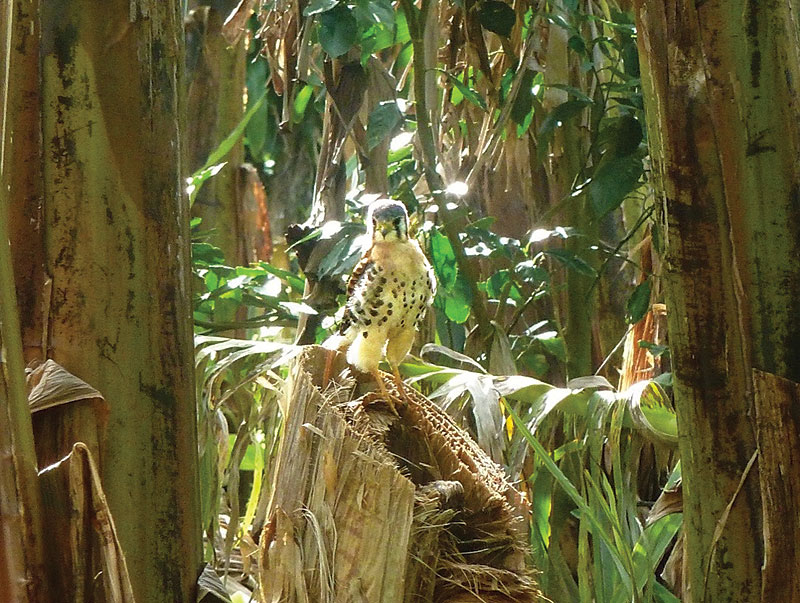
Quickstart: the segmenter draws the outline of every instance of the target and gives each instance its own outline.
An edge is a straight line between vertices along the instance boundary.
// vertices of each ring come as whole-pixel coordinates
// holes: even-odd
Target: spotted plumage
[[[412,346],[417,329],[434,297],[436,284],[432,269],[418,243],[408,237],[409,220],[404,205],[393,200],[379,200],[370,205],[367,216],[367,225],[370,242],[362,258],[353,271],[347,285],[347,300],[336,346],[341,349],[346,347],[348,362],[361,371],[378,375],[378,364],[384,355],[395,373],[397,365],[403,360]]]

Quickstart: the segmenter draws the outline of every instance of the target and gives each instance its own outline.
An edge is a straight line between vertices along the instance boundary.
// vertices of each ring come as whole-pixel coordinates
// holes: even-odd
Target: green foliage
[[[590,593],[597,601],[671,601],[676,599],[652,578],[681,525],[680,513],[649,519],[642,517],[637,499],[628,486],[637,483],[637,460],[645,448],[654,449],[663,473],[671,466],[677,435],[674,410],[663,388],[653,381],[639,383],[623,393],[610,391],[608,382],[601,378],[586,378],[568,388],[557,388],[530,377],[490,375],[471,359],[436,346],[425,346],[424,355],[436,354],[459,362],[467,368],[455,368],[421,362],[408,362],[402,366],[415,382],[428,382],[434,387],[430,396],[457,415],[465,413],[482,447],[507,466],[511,475],[519,475],[529,454],[534,455],[533,472],[527,477],[532,497],[532,553],[537,567],[543,570],[544,587],[560,582],[561,600],[583,600],[578,593]],[[566,523],[576,522],[578,534],[585,534],[585,546],[578,546],[579,566],[577,580],[556,562],[563,555],[560,536]],[[545,445],[558,432],[563,433],[562,444],[550,452]],[[609,470],[604,470],[590,459],[607,459]],[[513,422],[514,431],[502,429],[507,417]]]
[[[280,327],[294,326],[301,312],[314,313],[313,309],[301,301],[304,285],[302,277],[275,267],[265,262],[244,266],[228,266],[220,249],[199,239],[192,242],[193,260],[192,265],[195,281],[194,320],[199,333],[205,333],[275,326]],[[240,316],[236,321],[217,321],[218,316]],[[200,219],[196,219],[193,225],[199,236]]]

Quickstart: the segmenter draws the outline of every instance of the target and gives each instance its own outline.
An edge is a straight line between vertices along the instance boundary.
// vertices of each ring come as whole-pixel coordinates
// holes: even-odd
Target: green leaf
[[[342,226],[343,233],[340,240],[336,242],[331,250],[320,262],[317,271],[318,278],[349,273],[357,262],[363,250],[360,237],[363,233],[363,229],[360,225],[350,224],[346,224]]]
[[[396,21],[395,44],[407,44],[410,40],[410,33],[406,16],[404,11],[399,11],[395,16]],[[410,45],[405,51],[410,57],[411,49]],[[397,65],[401,58],[399,55],[395,65]],[[416,10],[414,6],[411,10]]]
[[[354,9],[358,18],[368,23],[381,25],[388,29],[393,28],[395,23],[395,13],[393,9],[392,4],[389,0],[358,0],[355,5]]]
[[[487,111],[487,105],[485,99],[476,91],[463,82],[457,77],[441,69],[436,69],[447,76],[448,80],[452,83],[462,96],[470,102],[485,111]]]
[[[303,13],[304,16],[310,16],[328,11],[332,9],[339,4],[339,0],[311,0],[304,10]]]
[[[650,307],[651,287],[650,280],[647,279],[637,286],[627,301],[626,306],[626,312],[625,319],[628,324],[634,324],[643,318]]]
[[[661,385],[652,380],[638,382],[634,384],[619,396],[628,398],[631,416],[635,424],[646,433],[651,434],[659,440],[675,445],[678,437],[676,415],[669,397]]]
[[[607,153],[603,158],[595,171],[589,186],[590,197],[593,209],[597,217],[601,217],[620,206],[624,199],[638,187],[640,178],[644,171],[642,159],[635,155],[631,155],[620,157],[614,157]]]
[[[677,443],[677,425],[676,414],[672,407],[670,399],[662,387],[654,381],[650,381],[633,401],[632,408],[635,419],[637,410],[642,414],[638,419],[643,419],[642,423],[652,432],[670,442]]]
[[[583,259],[577,256],[572,250],[555,248],[556,249],[549,249],[544,251],[545,254],[553,258],[568,268],[586,276],[597,277],[597,271]]]
[[[579,113],[592,102],[584,99],[576,99],[574,100],[569,100],[559,105],[552,110],[543,121],[539,131],[539,136],[551,136],[555,129],[571,118]]]
[[[189,199],[189,205],[192,206],[196,199],[197,195],[205,181],[216,175],[228,162],[221,162],[221,163],[204,168],[194,173],[188,180],[187,191]]]
[[[380,102],[376,108],[369,115],[367,130],[367,150],[370,151],[374,148],[395,131],[395,128],[402,122],[403,117],[396,102],[392,100]]]
[[[263,104],[253,116],[246,126],[245,133],[246,142],[253,157],[260,159],[263,155],[267,139],[268,121],[270,117],[267,105]],[[248,108],[252,106],[266,87],[268,69],[266,59],[258,59],[248,65],[246,81],[248,100]]]
[[[499,299],[502,295],[503,289],[507,286],[509,287],[508,296],[517,301],[521,301],[521,293],[517,287],[513,282],[511,278],[511,272],[506,269],[498,271],[489,278],[486,282],[486,292],[491,299]]]
[[[568,43],[568,47],[574,51],[580,54],[586,54],[587,49],[586,44],[583,38],[579,35],[574,35],[569,38]]]
[[[649,350],[653,357],[659,357],[665,354],[669,355],[669,347],[665,345],[661,345],[655,344],[651,342],[640,340],[638,344],[640,348],[644,348]]]
[[[295,97],[293,105],[292,116],[292,123],[300,123],[303,119],[307,107],[313,93],[313,86],[306,84],[300,90]]]
[[[656,581],[653,585],[653,589],[654,599],[656,603],[680,603],[680,599],[673,594],[664,586],[660,583]]]
[[[496,0],[485,0],[481,5],[478,12],[478,18],[483,28],[504,37],[509,37],[516,20],[516,16],[513,8],[509,5],[503,2]]]
[[[201,242],[199,243],[192,243],[192,262],[202,262],[208,265],[219,264],[223,264],[225,260],[222,252],[219,248],[208,243]]]
[[[643,132],[642,125],[636,117],[629,114],[616,118],[604,120],[608,123],[602,132],[600,140],[601,148],[608,150],[612,150],[615,155],[619,157],[635,153],[643,139]]]
[[[527,260],[517,264],[514,269],[516,273],[520,276],[524,282],[536,285],[549,282],[550,278],[549,274],[543,267],[539,266],[532,260]]]
[[[452,289],[455,285],[458,274],[456,259],[451,243],[446,236],[437,230],[432,233],[430,240],[430,245],[431,261],[437,278],[438,284],[440,289],[447,290]]]
[[[331,57],[338,57],[346,53],[356,42],[358,38],[358,28],[356,19],[351,10],[346,5],[339,4],[332,9],[320,14],[320,21],[319,40],[322,47]]]
[[[444,310],[448,319],[458,324],[463,324],[469,317],[473,300],[472,291],[466,279],[460,274],[458,274],[454,287],[444,293]]]
[[[555,132],[556,128],[560,127],[568,120],[572,117],[579,114],[588,106],[593,103],[580,99],[569,100],[555,107],[543,120],[538,132],[539,143],[538,155],[540,159],[544,159]]]
[[[283,280],[297,293],[303,294],[305,284],[305,280],[293,273],[276,267],[266,262],[260,262],[259,265],[264,271],[278,277]]]
[[[682,525],[682,513],[673,513],[663,517],[646,527],[639,537],[633,549],[633,559],[636,573],[635,580],[637,588],[644,589],[648,580],[652,579],[654,573],[657,569],[666,550]]]
[[[566,346],[564,340],[554,331],[549,331],[541,334],[537,334],[532,337],[535,340],[540,342],[547,352],[563,362],[566,362]]]
[[[618,548],[615,544],[615,539],[607,530],[604,522],[600,520],[595,511],[580,494],[575,486],[553,460],[545,448],[531,432],[510,405],[505,405],[506,410],[511,417],[515,425],[531,448],[538,459],[580,511],[582,519],[585,518],[591,524],[594,537],[598,538],[605,544],[619,566],[624,566]]]
[[[219,163],[224,156],[230,151],[242,136],[248,123],[259,110],[264,103],[267,97],[267,91],[266,89],[254,104],[250,107],[241,120],[234,129],[209,156],[204,166],[197,172]]]
[[[511,119],[518,125],[523,124],[528,114],[532,111],[533,99],[532,87],[534,78],[537,73],[527,68],[525,72],[522,76],[519,92],[516,97],[513,104],[510,115]]]
[[[361,36],[360,41],[362,60],[362,64],[366,64],[370,56],[394,45],[395,43],[395,28],[376,23],[365,30]]]
[[[654,378],[653,381],[657,383],[663,387],[673,387],[673,376],[672,372],[666,372]]]

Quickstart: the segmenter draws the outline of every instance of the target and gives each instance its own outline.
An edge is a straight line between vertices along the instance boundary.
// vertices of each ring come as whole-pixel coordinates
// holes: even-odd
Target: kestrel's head
[[[368,208],[367,219],[368,234],[372,241],[401,241],[408,239],[409,218],[405,207],[402,203],[388,199],[382,199],[372,203]]]

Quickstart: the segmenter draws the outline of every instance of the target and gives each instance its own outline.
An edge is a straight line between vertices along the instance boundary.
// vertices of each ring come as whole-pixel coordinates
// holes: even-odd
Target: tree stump
[[[526,563],[528,508],[522,496],[508,483],[502,471],[445,413],[419,393],[406,387],[407,404],[389,384],[399,417],[371,390],[375,384],[352,373],[342,355],[311,345],[294,362],[290,371],[286,416],[267,521],[260,540],[260,575],[263,602],[336,602],[403,603],[530,602],[544,600]],[[327,356],[333,353],[331,379],[323,384]]]

